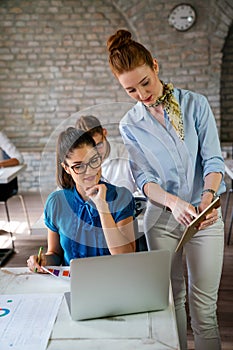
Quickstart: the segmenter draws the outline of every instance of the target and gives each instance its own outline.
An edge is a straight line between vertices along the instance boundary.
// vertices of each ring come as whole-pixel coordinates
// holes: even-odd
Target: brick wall
[[[233,25],[232,25],[225,43],[223,50],[223,59],[221,81],[221,134],[220,134],[222,142],[227,142],[231,141],[233,146]]]
[[[233,9],[231,0],[190,0],[197,12],[197,21],[193,28],[183,33],[176,31],[168,25],[167,19],[170,11],[178,2],[177,0],[164,1],[160,0],[114,0],[0,0],[0,125],[22,152],[28,165],[27,170],[19,177],[21,189],[34,190],[44,186],[41,174],[46,175],[46,171],[40,172],[41,161],[53,177],[53,170],[50,162],[45,166],[46,161],[42,162],[44,149],[48,144],[54,148],[57,129],[69,122],[70,115],[94,112],[107,127],[112,138],[119,138],[117,124],[123,115],[120,109],[121,102],[125,102],[123,109],[131,102],[112,75],[108,67],[105,43],[109,35],[121,27],[129,29],[135,37],[150,49],[160,64],[160,77],[165,81],[173,81],[176,86],[193,90],[205,94],[208,98],[213,109],[219,129],[221,121],[220,90],[222,59],[222,51],[233,17]]]

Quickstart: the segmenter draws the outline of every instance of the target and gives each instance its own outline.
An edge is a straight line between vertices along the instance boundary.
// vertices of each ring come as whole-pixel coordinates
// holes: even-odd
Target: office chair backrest
[[[144,197],[136,196],[134,197],[135,201],[135,210],[136,208],[134,223],[134,227],[136,243],[136,250],[137,252],[142,251],[147,251],[148,249],[148,248],[145,235],[144,232],[140,232],[139,229],[139,227],[137,217],[145,211],[147,203],[147,199]]]

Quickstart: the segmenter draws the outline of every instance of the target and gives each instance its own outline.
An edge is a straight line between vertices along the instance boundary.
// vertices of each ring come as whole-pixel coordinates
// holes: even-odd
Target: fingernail
[[[37,272],[37,268],[34,268],[34,272]]]

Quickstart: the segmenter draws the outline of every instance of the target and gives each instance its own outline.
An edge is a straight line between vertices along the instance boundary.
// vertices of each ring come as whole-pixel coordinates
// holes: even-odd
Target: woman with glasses
[[[134,180],[132,174],[130,167],[127,150],[122,142],[118,142],[110,141],[107,137],[108,132],[106,128],[102,126],[98,118],[92,115],[83,115],[78,118],[76,122],[76,128],[81,129],[88,132],[93,138],[95,140],[98,151],[102,157],[102,175],[104,179],[108,182],[117,186],[123,186],[129,189],[133,193],[138,190]]]
[[[50,194],[47,200],[44,211],[44,217],[45,223],[48,229],[48,249],[45,255],[42,255],[41,263],[38,264],[38,256],[30,256],[27,262],[29,268],[33,271],[44,272],[41,266],[50,265],[69,265],[71,259],[78,258],[82,258],[94,256],[127,253],[135,251],[135,242],[133,225],[134,205],[134,201],[130,192],[124,188],[112,185],[101,180],[101,158],[93,138],[86,132],[70,127],[59,135],[57,146],[57,182],[61,189]]]

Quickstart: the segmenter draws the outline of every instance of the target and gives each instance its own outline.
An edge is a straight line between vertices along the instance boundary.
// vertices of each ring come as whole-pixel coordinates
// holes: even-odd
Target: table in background
[[[111,317],[84,321],[74,321],[71,319],[68,307],[64,297],[56,319],[47,349],[50,350],[74,350],[79,349],[94,350],[98,349],[107,350],[117,350],[121,349],[128,350],[136,349],[157,350],[180,350],[179,346],[174,307],[171,290],[170,291],[170,302],[168,308],[162,311],[144,313]],[[2,268],[0,271],[0,294],[54,293],[60,293],[69,292],[70,286],[69,281],[57,278],[50,275],[44,275],[31,273],[27,268]]]
[[[12,181],[14,179],[22,172],[26,169],[27,165],[26,164],[23,164],[19,165],[0,168],[0,184],[2,185],[6,185]],[[9,233],[11,237],[11,243],[12,247],[10,248],[0,248],[0,266],[2,266],[6,261],[14,252],[15,251],[14,244],[13,236],[11,231],[10,229]],[[28,225],[29,233],[31,233],[29,218],[24,199],[22,195],[17,193],[16,196],[18,196],[20,199],[25,215]],[[12,196],[3,201],[0,201],[1,204],[4,204],[8,222],[10,226],[10,218],[9,211],[7,203],[7,200],[14,196],[13,194]]]
[[[0,168],[0,184],[6,184],[13,180],[16,177],[23,171],[26,169],[27,165],[25,164],[20,164],[22,165],[18,165],[9,167]]]

